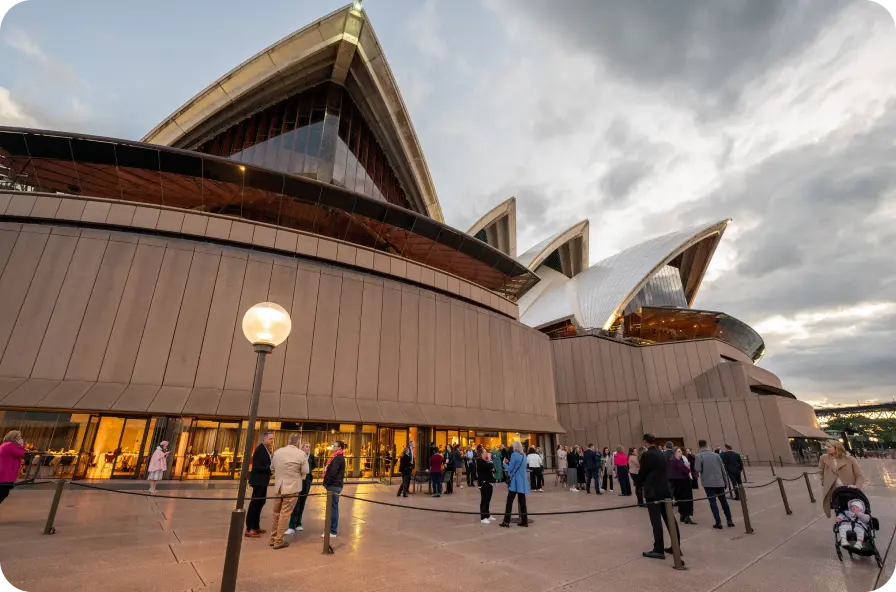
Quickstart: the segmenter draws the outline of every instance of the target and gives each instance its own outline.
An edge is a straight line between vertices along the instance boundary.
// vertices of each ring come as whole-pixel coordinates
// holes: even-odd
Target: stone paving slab
[[[399,592],[435,588],[444,592],[477,590],[526,592],[611,590],[663,592],[822,591],[869,592],[879,575],[872,560],[836,560],[830,521],[823,516],[820,504],[810,504],[803,480],[785,484],[794,515],[786,516],[777,486],[749,490],[748,497],[755,535],[744,534],[740,503],[730,502],[737,528],[714,531],[707,501],[695,501],[695,526],[681,525],[687,571],[673,571],[671,557],[664,562],[640,557],[652,545],[647,512],[642,507],[571,515],[536,516],[530,529],[479,524],[478,516],[414,511],[343,498],[340,503],[340,536],[332,541],[336,555],[322,556],[323,497],[310,498],[304,521],[306,530],[291,538],[290,548],[272,552],[265,539],[244,539],[238,590],[354,590]],[[28,592],[66,590],[213,591],[218,589],[232,501],[171,500],[67,488],[58,515],[56,536],[41,535],[53,491],[18,487],[0,508],[0,564],[11,583]],[[896,527],[896,461],[861,461],[874,483],[867,491],[882,526],[878,541],[884,554]],[[437,499],[421,495],[396,500],[394,487],[368,484],[347,487],[345,493],[371,500],[430,509],[478,510],[478,489],[465,488]],[[548,485],[547,492],[529,495],[531,513],[606,508],[631,504],[632,500],[609,492],[599,497]],[[748,469],[753,484],[767,483],[772,476],[768,467]],[[173,492],[196,497],[230,497],[233,491],[184,491]],[[499,521],[507,489],[497,488],[491,508]],[[880,579],[881,585],[894,573],[895,549]],[[798,476],[804,469],[785,467],[776,470],[785,477]],[[263,526],[269,527],[270,504],[262,514]]]

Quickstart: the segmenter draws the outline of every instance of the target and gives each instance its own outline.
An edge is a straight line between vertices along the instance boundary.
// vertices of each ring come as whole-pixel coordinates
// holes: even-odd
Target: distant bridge
[[[843,407],[815,408],[815,412],[818,419],[819,423],[823,425],[836,418],[847,418],[861,416],[873,419],[896,419],[896,402],[889,403],[862,405]]]

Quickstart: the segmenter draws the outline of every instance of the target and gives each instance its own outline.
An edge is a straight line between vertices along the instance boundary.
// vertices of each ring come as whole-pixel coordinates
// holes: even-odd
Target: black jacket
[[[567,456],[567,464],[568,468],[573,468],[573,469],[577,468],[580,459],[578,454],[574,452],[569,452]]]
[[[652,446],[641,456],[639,474],[642,481],[644,496],[647,501],[655,501],[672,497],[668,478],[668,462],[664,454],[656,446]]]
[[[272,473],[271,468],[271,455],[267,448],[260,443],[253,454],[252,463],[249,480],[249,485],[253,487],[265,487],[269,484]]]
[[[337,455],[331,460],[324,473],[323,482],[324,487],[337,487],[342,488],[344,485],[345,463],[344,455]]]
[[[414,464],[412,459],[412,455],[407,450],[400,456],[399,467],[399,472],[403,474],[409,474],[413,472]]]
[[[739,454],[733,451],[722,451],[720,455],[726,470],[729,474],[738,475],[742,472],[743,468],[742,460]]]
[[[490,462],[486,461],[481,458],[475,459],[477,475],[480,486],[487,483],[495,483],[496,481],[494,475],[494,465]]]
[[[599,454],[595,451],[590,449],[586,449],[583,454],[584,458],[584,465],[586,470],[593,471],[598,471],[601,467],[601,458]]]

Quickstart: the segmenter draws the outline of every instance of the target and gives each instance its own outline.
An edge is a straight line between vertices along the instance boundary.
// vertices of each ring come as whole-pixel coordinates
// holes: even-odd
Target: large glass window
[[[715,338],[734,346],[748,356],[755,362],[761,358],[765,351],[765,345],[760,335],[746,324],[726,314],[702,310],[653,307],[644,307],[625,316],[624,325],[624,335],[646,343],[659,343],[686,340]]]
[[[687,308],[688,305],[683,286],[679,269],[672,266],[666,265],[648,280],[644,286],[632,299],[625,309],[626,313],[634,312],[643,307],[666,307]]]
[[[26,453],[20,474],[20,478],[72,477],[78,464],[78,456],[89,424],[89,415],[67,413],[20,411],[0,411],[0,436],[12,430],[20,431],[25,442]]]
[[[385,152],[346,89],[330,82],[315,86],[250,116],[202,144],[196,151],[231,158],[235,160],[304,176],[343,187],[379,200],[390,202],[411,209],[410,204]]]

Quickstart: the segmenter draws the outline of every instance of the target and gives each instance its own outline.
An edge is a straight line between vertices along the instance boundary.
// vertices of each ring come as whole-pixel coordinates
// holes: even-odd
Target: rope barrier
[[[29,486],[36,485],[40,485],[50,483],[54,483],[56,480],[45,480],[41,481],[27,480],[15,482],[13,487]]]
[[[196,501],[235,501],[239,498],[212,497],[153,494],[147,491],[131,491],[111,489],[83,483],[73,482],[67,482],[71,485],[78,487],[113,493],[128,495],[166,499],[178,499]],[[468,515],[479,515],[480,511],[470,511],[428,508],[416,506],[409,506],[354,496],[348,494],[340,493],[340,497],[366,502],[378,505],[429,512]],[[526,514],[533,516],[545,516],[594,513],[642,507],[638,504],[631,504],[622,506],[553,512],[530,512]],[[727,492],[721,494],[688,500],[677,500],[672,503],[676,506],[682,503],[703,501],[724,496]],[[284,499],[294,497],[302,497],[301,493],[278,496],[260,497],[256,498],[246,497],[246,501],[265,499]],[[326,492],[310,493],[304,497],[325,496]],[[665,500],[644,502],[643,505],[654,504],[663,504]]]
[[[231,498],[225,497],[204,497],[154,494],[148,491],[128,491],[105,488],[83,483],[73,482],[67,482],[71,485],[83,488],[128,495],[167,499],[178,499],[200,501],[238,501],[236,497]],[[267,500],[319,496],[326,495],[325,491],[320,493],[309,493],[304,496],[300,493],[265,497],[246,497],[245,501],[260,500]]]
[[[763,488],[773,484],[777,483],[777,478],[765,484],[761,485],[747,486],[743,486],[747,489],[750,489]]]

